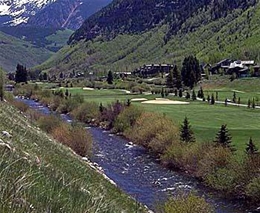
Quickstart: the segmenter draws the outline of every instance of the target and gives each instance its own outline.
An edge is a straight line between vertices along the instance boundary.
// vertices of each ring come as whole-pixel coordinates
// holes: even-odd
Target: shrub
[[[232,152],[227,148],[219,146],[220,147],[208,147],[208,149],[205,153],[203,157],[200,161],[197,175],[200,177],[204,178],[202,179],[207,179],[207,175],[213,174],[217,169],[224,168],[228,165],[232,156]]]
[[[246,192],[247,196],[249,196],[253,201],[258,202],[260,201],[260,177],[255,177],[257,178],[252,179],[250,183],[248,184],[246,188]]]
[[[94,102],[86,102],[81,105],[73,110],[71,114],[74,118],[81,122],[88,123],[92,122],[93,119],[97,119],[100,115],[99,108],[98,104]]]
[[[178,134],[179,130],[178,129],[171,120],[159,114],[144,112],[136,121],[132,129],[127,131],[125,135],[131,140],[143,146],[148,148],[152,151],[158,154],[162,153],[175,141],[179,141],[179,137]]]
[[[169,199],[164,205],[161,212],[168,213],[193,213],[213,213],[214,211],[210,204],[207,203],[204,198],[199,197],[195,195],[192,193],[186,194],[182,193],[174,198]]]
[[[54,129],[62,124],[62,121],[57,116],[51,115],[47,115],[49,116],[43,116],[39,118],[38,123],[39,127],[43,130],[48,133],[51,133],[53,130]]]
[[[133,127],[136,122],[136,121],[141,115],[143,111],[140,107],[132,106],[125,108],[118,116],[115,121],[114,128],[113,130],[116,132],[122,132],[122,133],[129,129],[129,128]]]
[[[71,126],[67,124],[62,124],[55,128],[51,133],[54,138],[61,143],[69,147],[77,153],[78,155],[83,156],[90,156],[92,148],[92,138],[89,132],[84,129],[83,127],[79,126]]]
[[[26,104],[20,101],[18,101],[14,99],[15,100],[12,100],[11,104],[21,111],[22,112],[26,112],[29,108],[30,107]]]
[[[61,103],[57,109],[58,112],[61,113],[65,113],[65,114],[72,111],[74,109],[78,107],[80,103],[78,102],[74,99],[68,98],[70,99],[66,99],[63,101]]]

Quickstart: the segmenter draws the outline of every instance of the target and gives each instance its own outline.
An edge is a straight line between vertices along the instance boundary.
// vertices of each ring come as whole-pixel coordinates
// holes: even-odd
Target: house
[[[171,69],[175,66],[174,65],[166,64],[147,64],[149,65],[144,65],[141,67],[133,71],[132,74],[135,75],[146,78],[146,77],[150,77],[155,76],[161,73],[169,73],[170,69]]]

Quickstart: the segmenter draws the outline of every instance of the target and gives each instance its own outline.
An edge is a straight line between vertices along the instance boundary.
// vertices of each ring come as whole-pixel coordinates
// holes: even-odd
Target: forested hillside
[[[33,45],[28,42],[18,39],[0,32],[0,67],[2,67],[5,71],[10,72],[15,71],[15,68],[18,63],[25,65],[27,67],[31,67],[43,62],[49,58],[52,54],[49,50],[42,48],[37,47]]]
[[[120,33],[138,33],[146,31],[159,25],[168,24],[169,26],[165,39],[169,39],[169,36],[175,34],[180,30],[183,23],[189,18],[195,18],[203,14],[208,14],[198,22],[190,23],[183,28],[182,27],[182,32],[192,32],[201,25],[218,19],[225,16],[233,10],[239,8],[243,10],[247,9],[250,6],[255,5],[256,0],[202,0],[189,0],[185,1],[177,0],[173,1],[163,0],[151,0],[147,1],[139,0],[114,0],[111,4],[85,21],[81,27],[75,33],[70,39],[70,42],[84,38],[91,39],[101,35],[109,38],[113,38]]]
[[[235,59],[249,59],[260,61],[260,56],[259,52],[260,44],[259,28],[260,10],[260,4],[254,0],[250,1],[241,0],[237,1],[223,0],[225,1],[187,1],[184,5],[177,1],[175,3],[161,0],[151,1],[123,1],[116,0],[110,5],[88,19],[85,22],[80,29],[75,32],[70,39],[70,45],[62,49],[59,53],[37,68],[41,70],[49,70],[53,72],[84,71],[102,71],[110,69],[114,71],[130,71],[144,64],[155,63],[176,63],[180,65],[184,57],[191,54],[195,54],[202,62],[208,63],[213,63],[227,57]],[[149,23],[143,20],[151,20]]]

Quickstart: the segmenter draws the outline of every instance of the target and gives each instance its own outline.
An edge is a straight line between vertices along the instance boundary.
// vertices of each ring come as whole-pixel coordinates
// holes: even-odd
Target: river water
[[[115,182],[121,189],[141,203],[147,205],[150,209],[155,210],[157,206],[163,202],[169,196],[180,192],[181,191],[195,191],[198,195],[202,196],[215,207],[216,212],[221,213],[231,213],[253,212],[248,210],[238,201],[223,199],[217,194],[202,186],[196,179],[189,177],[184,174],[166,169],[156,162],[156,161],[144,148],[135,145],[130,142],[99,128],[92,127],[88,129],[92,134],[94,146],[92,161],[97,163],[103,169],[105,174]],[[30,106],[32,108],[46,114],[50,114],[50,110],[46,107],[41,106],[40,103],[35,102],[32,100],[19,99]],[[68,122],[71,122],[70,118],[66,115],[62,115],[62,118]]]

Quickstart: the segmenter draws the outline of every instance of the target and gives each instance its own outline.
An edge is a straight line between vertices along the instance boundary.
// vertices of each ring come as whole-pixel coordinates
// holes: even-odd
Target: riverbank
[[[1,120],[0,129],[2,133],[0,147],[1,156],[0,161],[1,168],[0,181],[1,189],[1,200],[4,200],[0,206],[0,212],[27,212],[31,211],[40,212],[46,211],[59,212],[61,211],[66,212],[123,212],[146,212],[145,208],[124,193],[113,184],[107,180],[94,168],[92,168],[70,149],[63,146],[55,141],[32,124],[25,115],[21,113],[6,103],[1,103],[0,108],[0,118]]]

